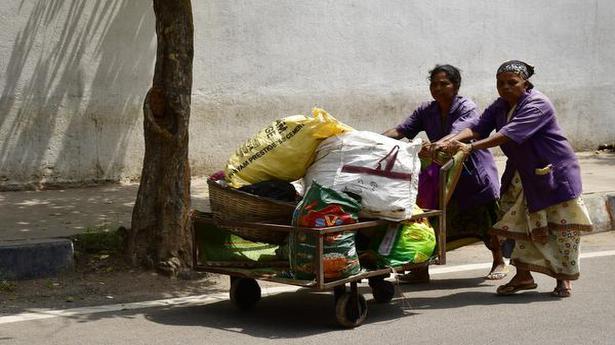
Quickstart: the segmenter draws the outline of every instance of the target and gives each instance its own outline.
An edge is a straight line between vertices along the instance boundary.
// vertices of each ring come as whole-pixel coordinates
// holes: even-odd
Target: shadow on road
[[[513,296],[498,296],[492,292],[468,291],[470,292],[463,292],[450,294],[445,296],[409,298],[413,311],[429,309],[448,309],[472,306],[499,305],[514,304],[528,304],[540,302],[560,302],[557,298],[552,297],[549,293],[533,291],[519,293]]]
[[[335,313],[332,293],[315,293],[307,291],[299,291],[294,293],[285,293],[264,297],[252,310],[246,311],[239,310],[229,301],[200,306],[153,311],[146,314],[148,320],[166,325],[185,326],[199,326],[224,330],[233,333],[241,333],[256,337],[271,339],[282,338],[298,338],[340,330],[335,320]],[[395,303],[384,305],[375,304],[372,300],[368,300],[368,317],[365,324],[391,321],[404,317],[413,315],[410,311],[405,311],[401,303]]]
[[[239,311],[229,300],[207,305],[151,311],[145,314],[148,320],[166,325],[196,327],[200,326],[269,339],[299,338],[329,332],[342,330],[336,323],[332,294],[328,293],[316,293],[306,289],[293,293],[284,293],[264,297],[251,311]],[[389,304],[376,304],[371,298],[371,290],[367,287],[360,288],[360,293],[364,294],[368,300],[368,317],[363,326],[378,323],[393,322],[401,318],[416,316],[423,310],[457,308],[474,305],[524,304],[557,300],[544,293],[530,292],[509,297],[499,297],[490,291],[465,291],[442,296],[426,297],[420,291],[440,291],[450,289],[491,287],[481,278],[457,279],[437,280],[430,284],[409,286],[401,284],[400,288],[405,297],[398,296]],[[420,293],[421,297],[413,297],[413,293]]]
[[[469,278],[445,279],[432,279],[430,283],[410,284],[400,284],[400,287],[404,292],[421,291],[446,290],[464,288],[480,288],[490,286],[483,277],[473,277]]]

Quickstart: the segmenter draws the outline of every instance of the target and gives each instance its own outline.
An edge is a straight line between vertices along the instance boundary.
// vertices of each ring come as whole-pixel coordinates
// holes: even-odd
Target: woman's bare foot
[[[484,279],[491,280],[500,280],[506,277],[509,273],[509,269],[504,260],[501,249],[501,244],[496,236],[491,236],[490,241],[490,245],[493,261],[491,269],[489,273]]]
[[[572,286],[571,281],[567,280],[557,280],[557,284],[552,293],[551,292],[552,296],[562,298],[566,298],[571,296],[572,288]]]

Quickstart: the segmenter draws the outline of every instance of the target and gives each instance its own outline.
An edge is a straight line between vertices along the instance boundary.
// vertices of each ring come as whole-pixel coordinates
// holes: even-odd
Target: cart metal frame
[[[194,270],[229,275],[232,282],[239,278],[267,281],[304,287],[321,291],[333,289],[344,286],[350,282],[351,294],[356,296],[358,294],[356,285],[360,280],[386,276],[391,273],[391,268],[367,270],[355,275],[336,280],[325,280],[323,262],[323,240],[326,235],[342,232],[370,229],[393,223],[385,220],[370,220],[352,224],[324,228],[302,227],[287,225],[224,221],[224,227],[240,226],[244,228],[252,228],[267,231],[280,231],[290,233],[294,232],[307,233],[317,237],[315,259],[315,279],[310,281],[276,277],[268,274],[259,273],[258,268],[250,269],[240,264],[233,267],[221,267],[220,263],[200,263],[197,232],[193,231],[193,244]],[[440,168],[439,183],[439,210],[425,210],[420,214],[411,216],[411,220],[437,217],[439,225],[436,235],[437,240],[436,255],[426,262],[415,264],[408,264],[393,268],[397,273],[423,267],[426,267],[431,264],[442,265],[446,264],[446,202],[447,198],[446,177],[454,162],[452,158]],[[361,323],[350,326],[353,327],[357,326]]]

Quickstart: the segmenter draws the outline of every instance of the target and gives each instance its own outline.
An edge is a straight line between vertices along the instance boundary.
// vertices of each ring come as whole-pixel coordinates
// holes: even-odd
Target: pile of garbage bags
[[[378,266],[393,266],[411,262],[422,262],[429,259],[435,246],[435,233],[427,221],[409,222],[410,217],[420,209],[416,207],[421,162],[418,156],[422,144],[421,139],[405,142],[389,138],[373,132],[355,130],[339,121],[322,109],[315,108],[310,116],[298,115],[290,116],[274,121],[240,146],[228,160],[221,180],[226,186],[264,197],[287,201],[299,201],[293,216],[293,224],[302,227],[326,227],[359,222],[359,218],[382,219],[397,222],[395,227],[377,232],[378,236],[369,239],[368,248],[359,248],[372,254]],[[323,265],[326,279],[335,279],[357,274],[361,269],[354,232],[333,233],[325,238]],[[304,232],[295,232],[288,240],[288,253],[292,272],[299,279],[312,279],[316,237]]]

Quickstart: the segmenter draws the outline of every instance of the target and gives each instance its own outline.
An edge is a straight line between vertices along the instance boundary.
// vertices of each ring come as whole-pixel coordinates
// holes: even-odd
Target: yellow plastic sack
[[[225,168],[226,180],[231,187],[238,188],[263,181],[272,180],[294,181],[304,176],[307,168],[312,164],[317,147],[323,139],[340,134],[353,129],[339,121],[322,109],[314,108],[312,112],[313,117],[298,115],[291,116],[275,121],[248,140],[230,157]]]

